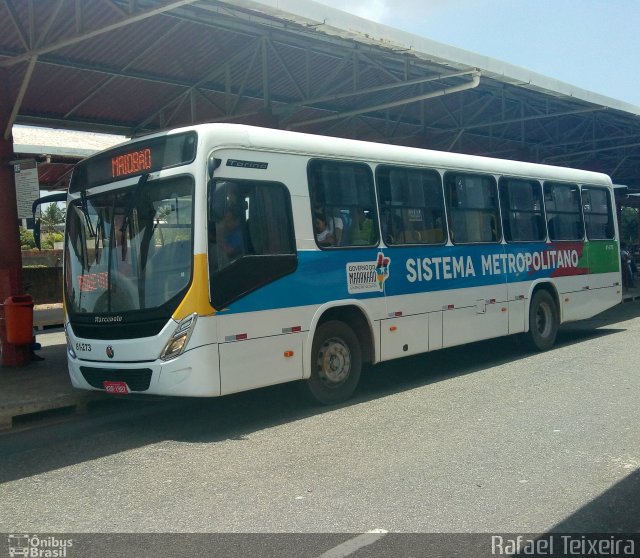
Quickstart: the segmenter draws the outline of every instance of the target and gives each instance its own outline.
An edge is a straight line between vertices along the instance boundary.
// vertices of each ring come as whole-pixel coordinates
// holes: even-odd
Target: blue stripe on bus
[[[473,245],[465,246],[403,247],[324,251],[302,251],[298,253],[298,268],[296,272],[263,287],[233,303],[225,312],[234,313],[320,304],[330,301],[350,298],[363,299],[416,293],[529,281],[552,276],[577,275],[588,273],[582,258],[583,243],[577,242],[556,244],[538,243],[523,245]],[[378,265],[384,257],[390,260],[386,269],[381,271]]]

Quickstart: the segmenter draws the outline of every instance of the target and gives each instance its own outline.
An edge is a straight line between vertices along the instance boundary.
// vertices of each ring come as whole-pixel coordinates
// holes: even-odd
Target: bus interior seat
[[[256,221],[256,219],[249,218],[245,223],[245,230],[246,234],[242,235],[246,238],[245,245],[245,253],[260,255],[264,253],[264,248],[265,240],[262,236],[259,225]]]
[[[183,272],[190,268],[190,262],[192,258],[191,240],[182,240],[166,244],[158,248],[156,252],[150,259],[147,268],[147,277],[154,277],[158,278],[147,282],[146,287],[145,298],[147,307],[157,306],[165,302],[168,296],[172,296],[188,280]]]
[[[351,244],[351,235],[352,229],[353,219],[349,210],[341,210],[337,212],[337,219],[341,219],[343,224],[340,242],[337,244],[340,246],[346,246]]]
[[[188,240],[180,240],[165,245],[159,248],[157,252],[152,257],[149,263],[150,271],[154,273],[162,273],[179,271],[184,269],[188,269],[190,265],[191,255],[191,242]]]
[[[421,234],[423,242],[429,244],[439,244],[443,243],[444,239],[443,231],[439,228],[433,228],[429,229],[425,229]]]

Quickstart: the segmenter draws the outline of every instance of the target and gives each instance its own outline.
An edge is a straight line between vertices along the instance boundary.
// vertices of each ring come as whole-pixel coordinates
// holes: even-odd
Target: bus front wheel
[[[304,385],[306,393],[319,403],[327,405],[339,403],[351,397],[355,390],[359,381],[362,365],[361,348],[357,337],[352,329],[342,321],[326,321],[317,328],[313,342],[312,351],[311,375]]]
[[[530,346],[535,350],[542,351],[548,350],[554,345],[558,329],[558,309],[553,297],[547,290],[538,290],[532,298],[529,313],[529,333],[528,338]]]

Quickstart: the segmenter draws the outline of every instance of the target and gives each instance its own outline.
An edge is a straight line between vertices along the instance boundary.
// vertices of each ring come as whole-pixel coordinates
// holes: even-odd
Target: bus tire
[[[555,343],[559,322],[558,309],[555,301],[553,297],[547,290],[542,289],[535,292],[531,301],[529,313],[529,326],[528,339],[530,347],[537,351],[545,351],[551,348]]]
[[[353,330],[344,322],[333,320],[320,324],[315,333],[312,348],[311,376],[303,385],[307,395],[317,402],[327,405],[343,402],[352,396],[359,382],[362,366],[361,348],[357,337]]]

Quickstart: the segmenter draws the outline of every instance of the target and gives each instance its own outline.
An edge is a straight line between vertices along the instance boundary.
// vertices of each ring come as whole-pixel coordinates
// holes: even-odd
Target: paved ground
[[[38,331],[37,341],[41,343],[44,348],[38,353],[44,357],[46,362],[34,362],[19,369],[0,369],[0,431],[44,417],[58,410],[65,412],[85,412],[87,404],[104,397],[100,394],[88,394],[72,388],[68,379],[66,364],[66,355],[64,351],[64,335],[62,329],[63,317],[63,305],[59,304],[36,305],[34,313],[34,325]],[[625,290],[626,303],[640,300],[640,288]],[[593,323],[599,323],[603,320],[599,317],[597,322],[587,322],[587,328]]]
[[[155,401],[119,400],[70,421],[0,436],[0,532],[154,532],[361,533],[378,529],[395,532],[640,532],[640,376],[637,369],[640,304],[633,301],[588,322],[565,328],[554,351],[530,355],[511,340],[480,343],[382,365],[366,373],[356,399],[334,408],[310,407],[299,400],[292,384],[214,400],[170,399]],[[266,556],[265,539],[256,539],[250,553]],[[313,548],[326,550],[350,538],[342,536]]]

